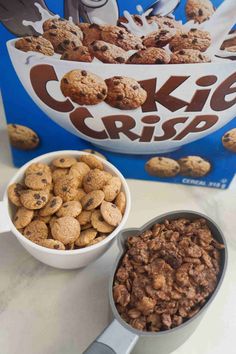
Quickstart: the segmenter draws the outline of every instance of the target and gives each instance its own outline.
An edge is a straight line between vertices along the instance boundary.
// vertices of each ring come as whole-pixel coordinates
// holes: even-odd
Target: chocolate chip
[[[113,81],[113,83],[115,86],[119,85],[120,82],[118,81]]]
[[[192,40],[192,44],[194,44],[198,43],[198,40],[196,38]]]
[[[125,61],[126,60],[122,57],[119,57],[115,58],[116,61],[120,63],[124,63]]]
[[[230,140],[230,138],[225,137],[227,138],[225,138],[224,136],[223,141],[224,142],[229,142]]]
[[[65,78],[63,78],[63,81],[65,84],[69,84],[69,81]]]
[[[108,50],[108,46],[106,45],[105,45],[100,48],[102,52],[104,52]]]
[[[65,186],[63,188],[62,186],[62,191],[65,192],[69,189]]]
[[[44,197],[41,198],[44,203],[46,201],[46,197],[42,196]]]
[[[118,34],[117,38],[120,39],[124,39],[124,35],[122,34]]]
[[[53,23],[50,27],[50,29],[57,29],[57,26],[54,24]]]
[[[203,14],[203,10],[201,9],[200,8],[198,12],[199,16],[202,16]]]
[[[104,97],[105,96],[101,93],[98,93],[97,96],[98,99],[103,99]]]
[[[181,37],[184,38],[188,38],[188,35],[186,34],[181,34]]]
[[[16,124],[12,124],[13,129],[14,128],[17,128],[17,125]]]
[[[77,35],[77,32],[72,30],[70,32],[75,35]]]
[[[51,32],[49,32],[49,35],[55,37],[57,36],[57,33]]]
[[[86,96],[84,92],[80,91],[79,94],[80,97],[85,97]]]
[[[39,50],[41,49],[41,46],[40,45],[36,45],[36,49]]]
[[[115,209],[118,207],[114,204],[110,205]]]
[[[136,44],[135,46],[135,50],[136,49],[138,50],[142,48],[142,45],[138,44]]]
[[[92,205],[94,201],[94,198],[91,198],[85,203],[84,208],[85,209]]]
[[[50,207],[54,207],[57,203],[56,199],[52,199],[54,200],[51,200],[50,205]]]
[[[156,64],[162,64],[164,62],[159,58],[158,57],[155,61]]]
[[[117,94],[116,99],[119,101],[123,100],[124,96],[121,94],[119,95],[118,96]]]
[[[169,31],[165,30],[161,30],[160,33],[160,35],[165,35],[169,33]]]
[[[106,95],[107,92],[106,89],[102,89],[102,94],[105,95]]]
[[[35,194],[33,195],[34,199],[40,199],[40,194],[36,193],[38,194]]]
[[[99,47],[95,45],[93,47],[94,52],[95,51],[99,51]]]
[[[54,245],[53,248],[55,249],[59,249],[59,245]]]
[[[65,161],[64,157],[63,159],[62,157],[59,161],[62,163],[66,162]]]
[[[17,221],[19,218],[17,215],[14,220]]]
[[[29,38],[25,38],[26,41],[30,43],[32,43],[32,40]]]
[[[76,44],[72,39],[71,43],[74,48],[76,45]]]
[[[183,55],[185,54],[185,51],[184,50],[180,50],[178,53],[178,54]]]
[[[70,40],[66,39],[63,41],[63,44],[67,45],[70,44]]]
[[[79,48],[77,45],[74,49],[73,47],[73,51],[77,51]]]
[[[204,60],[203,56],[201,55],[203,54],[200,54],[198,55],[199,59]]]
[[[41,172],[37,172],[36,175],[41,176],[44,174]]]
[[[229,137],[230,135],[230,133],[227,133],[223,136],[225,137]]]
[[[198,30],[195,28],[191,28],[190,31],[192,32],[196,32]]]
[[[82,76],[87,76],[87,71],[83,70],[81,72]]]
[[[133,90],[136,90],[140,87],[136,85],[135,85],[131,88],[133,88]]]
[[[42,201],[38,200],[36,203],[36,205],[41,205],[42,203]]]
[[[41,183],[47,183],[47,180],[45,179],[40,180],[43,182]]]

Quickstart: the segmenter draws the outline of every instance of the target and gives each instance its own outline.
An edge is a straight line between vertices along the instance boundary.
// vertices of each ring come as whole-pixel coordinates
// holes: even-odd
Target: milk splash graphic
[[[23,20],[22,23],[25,26],[32,26],[37,33],[43,34],[43,23],[47,20],[51,18],[58,18],[61,16],[55,15],[51,15],[47,10],[42,7],[39,3],[35,2],[34,4],[38,9],[38,10],[41,15],[41,20],[33,22],[34,21]]]
[[[140,20],[142,21],[142,25],[137,25],[134,20],[132,16],[128,11],[124,11],[123,14],[126,19],[129,22],[125,23],[121,23],[127,30],[135,35],[140,36],[144,36],[150,33],[158,30],[158,24],[154,22],[150,23],[148,23],[146,17],[151,13],[153,9],[148,9],[145,13],[141,5],[137,5],[136,8],[140,16]]]

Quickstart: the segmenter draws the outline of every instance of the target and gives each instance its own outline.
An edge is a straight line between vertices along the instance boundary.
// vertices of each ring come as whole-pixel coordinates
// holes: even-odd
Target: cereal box
[[[17,0],[9,2],[0,0],[0,82],[14,164],[20,166],[37,155],[56,150],[86,150],[100,154],[114,164],[126,177],[156,181],[221,188],[227,188],[236,172],[236,42],[235,20],[236,2],[231,0],[220,1],[200,0],[171,0],[143,1],[105,0],[23,1]]]

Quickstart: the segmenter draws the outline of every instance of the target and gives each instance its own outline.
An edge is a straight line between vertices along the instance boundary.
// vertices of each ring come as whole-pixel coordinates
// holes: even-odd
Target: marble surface
[[[0,243],[0,354],[16,354],[20,352],[26,354],[81,354],[89,344],[104,328],[109,322],[109,310],[107,286],[111,264],[114,260],[118,252],[116,244],[100,259],[83,270],[66,271],[54,269],[42,264],[30,256],[21,246],[13,235],[9,233],[1,234]],[[132,199],[132,208],[126,227],[140,226],[150,219],[163,212],[180,209],[189,209],[203,212],[213,218],[220,226],[224,232],[229,246],[229,262],[226,277],[221,290],[199,327],[189,340],[174,353],[177,354],[235,354],[236,312],[235,300],[236,292],[236,181],[232,184],[231,188],[225,191],[211,189],[129,180]],[[8,181],[16,169],[12,167],[5,128],[1,122],[0,133],[0,198]]]

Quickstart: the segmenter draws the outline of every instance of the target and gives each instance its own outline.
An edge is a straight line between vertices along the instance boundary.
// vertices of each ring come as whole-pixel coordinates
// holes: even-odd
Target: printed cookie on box
[[[236,44],[235,19],[236,3],[229,0],[183,0],[134,1],[130,2],[110,0],[46,1],[28,1],[27,5],[17,0],[7,4],[2,2],[0,16],[0,61],[2,69],[0,80],[14,162],[18,167],[35,156],[46,152],[61,149],[89,150],[101,154],[118,167],[126,177],[220,188],[227,188],[235,173],[236,159]]]

